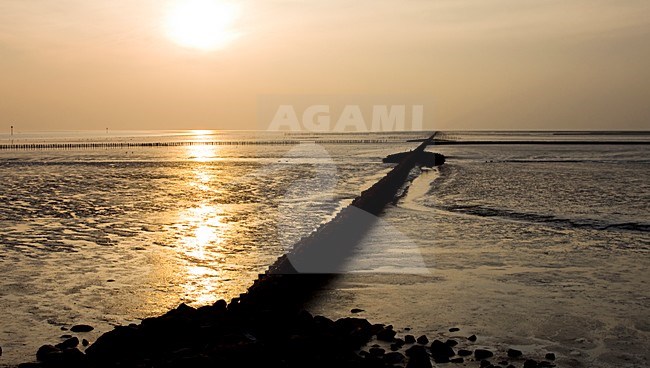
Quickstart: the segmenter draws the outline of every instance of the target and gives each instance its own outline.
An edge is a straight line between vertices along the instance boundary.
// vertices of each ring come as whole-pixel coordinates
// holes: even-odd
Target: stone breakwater
[[[160,317],[144,319],[140,325],[120,326],[101,336],[90,347],[82,334],[93,327],[85,325],[74,326],[72,331],[82,336],[66,335],[60,344],[42,346],[36,354],[37,362],[20,364],[20,368],[39,367],[203,367],[228,366],[253,367],[265,366],[278,367],[431,367],[433,363],[459,363],[474,362],[482,367],[494,366],[488,360],[496,355],[488,349],[471,349],[477,336],[471,336],[459,341],[449,338],[444,342],[435,338],[431,344],[426,336],[415,337],[407,334],[400,338],[392,327],[357,318],[345,318],[334,321],[322,316],[313,316],[300,308],[315,290],[333,277],[353,251],[355,246],[372,225],[378,214],[392,201],[427,145],[428,140],[402,159],[392,171],[357,198],[333,220],[296,244],[291,252],[279,258],[254,284],[246,293],[228,303],[222,300],[212,305],[195,309],[184,304]],[[523,360],[521,353],[511,348],[507,355],[527,368],[554,366],[548,361]],[[507,366],[511,363],[505,357],[500,359],[500,365]]]

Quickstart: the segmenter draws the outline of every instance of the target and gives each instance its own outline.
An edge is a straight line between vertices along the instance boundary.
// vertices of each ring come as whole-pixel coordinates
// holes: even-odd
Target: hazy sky
[[[440,129],[649,129],[650,125],[650,0],[323,0],[300,1],[260,0],[230,1],[230,8],[218,4],[212,9],[234,9],[220,28],[206,30],[220,35],[206,35],[184,32],[195,22],[169,20],[179,15],[178,0],[0,0],[0,130],[12,124],[21,130],[92,129],[260,129],[257,112],[259,95],[428,95],[435,101],[435,109],[425,115]],[[214,37],[230,39],[229,43],[200,49],[177,43],[173,32],[199,44]]]

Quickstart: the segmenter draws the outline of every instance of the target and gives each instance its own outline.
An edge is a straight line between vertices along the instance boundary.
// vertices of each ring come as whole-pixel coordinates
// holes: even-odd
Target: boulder
[[[477,360],[481,360],[489,358],[493,356],[494,355],[491,351],[484,349],[477,349],[474,351],[474,355],[476,359]]]
[[[398,352],[391,352],[384,355],[384,362],[388,364],[399,364],[403,363],[405,359],[404,355]]]
[[[48,363],[51,362],[58,362],[62,360],[62,353],[60,349],[52,345],[42,345],[38,350],[36,356],[39,361]]]
[[[443,360],[449,361],[449,357],[456,355],[452,347],[446,344],[439,340],[434,340],[430,346],[430,350],[432,355],[436,361]]]
[[[72,337],[57,345],[55,347],[61,350],[63,350],[69,348],[73,348],[77,347],[79,343],[79,339],[76,337]]]
[[[433,368],[430,360],[429,355],[424,347],[420,345],[415,345],[406,350],[406,354],[409,358],[406,368]]]
[[[452,339],[448,339],[445,343],[447,345],[451,347],[458,345],[458,342],[457,341]]]
[[[487,360],[481,360],[480,365],[481,368],[491,368],[494,366]]]
[[[377,339],[381,341],[392,342],[396,333],[392,328],[392,326],[388,326],[383,329],[377,333]]]
[[[404,338],[405,343],[408,344],[414,344],[416,341],[415,337],[412,335],[406,335]]]
[[[93,331],[94,329],[95,328],[89,325],[81,324],[73,326],[70,330],[73,332],[80,333]]]
[[[530,359],[525,361],[523,367],[526,368],[537,368],[538,366],[538,365],[537,361]]]

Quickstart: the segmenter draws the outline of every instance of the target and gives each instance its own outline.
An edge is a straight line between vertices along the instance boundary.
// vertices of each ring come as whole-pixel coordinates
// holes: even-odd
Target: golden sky
[[[385,95],[428,95],[436,104],[425,116],[437,129],[649,129],[650,117],[650,0],[325,0],[246,0],[240,1],[194,0],[194,9],[174,0],[0,0],[0,126],[13,125],[24,130],[92,129],[260,129],[258,98],[264,95]]]

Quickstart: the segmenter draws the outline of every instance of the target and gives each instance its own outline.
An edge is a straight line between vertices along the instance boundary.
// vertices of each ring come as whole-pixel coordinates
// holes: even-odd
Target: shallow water
[[[0,345],[4,350],[0,364],[10,364],[32,359],[37,348],[42,344],[56,342],[64,327],[79,323],[92,324],[97,330],[85,335],[91,341],[117,324],[125,324],[162,313],[182,302],[197,306],[235,297],[244,291],[260,273],[297,240],[334,215],[339,209],[391,168],[380,161],[387,153],[404,149],[404,140],[413,136],[403,135],[379,146],[340,144],[322,146],[307,142],[298,145],[230,146],[194,146],[157,148],[7,151],[0,152],[0,176],[3,180],[0,195],[0,311]],[[145,140],[251,140],[251,132],[237,134],[145,136]],[[85,135],[48,138],[47,134],[32,134],[29,141],[83,141],[93,139]],[[137,135],[127,140],[141,141],[142,137]]]
[[[620,149],[616,147],[463,147],[436,148],[448,157],[447,163],[436,170],[423,173],[412,184],[408,194],[384,213],[381,224],[369,235],[351,272],[341,276],[313,302],[311,311],[337,317],[348,316],[351,308],[364,308],[363,317],[395,324],[398,329],[413,328],[412,333],[443,337],[478,335],[477,345],[497,349],[502,357],[511,346],[538,360],[547,352],[556,352],[559,366],[600,367],[647,367],[650,359],[650,293],[647,285],[650,280],[650,218],[647,209],[650,205],[650,166],[648,149],[642,146]],[[446,331],[452,326],[462,330],[451,335]]]
[[[92,340],[113,327],[165,312],[181,302],[199,306],[239,295],[278,255],[326,220],[390,169],[380,158],[418,145],[403,141],[418,134],[375,135],[389,143],[316,145],[309,142],[319,136],[307,136],[301,145],[221,146],[78,150],[0,151],[0,270],[0,345],[4,350],[0,365],[30,360],[40,344],[56,342],[64,326],[87,322],[97,329],[82,336]],[[432,335],[453,326],[462,327],[461,333],[476,333],[486,347],[516,346],[531,352],[555,351],[564,365],[646,366],[649,348],[648,275],[650,175],[647,146],[483,146],[479,147],[447,146],[430,149],[448,155],[448,163],[439,169],[422,172],[396,204],[388,208],[344,274],[310,308],[331,317],[348,315],[351,308],[360,307],[371,320],[409,328]],[[257,138],[254,133],[188,132],[118,132],[99,137],[90,133],[62,135],[36,134],[21,138],[28,142],[231,140],[288,139],[284,136]],[[491,135],[489,139],[508,139],[513,136]]]

